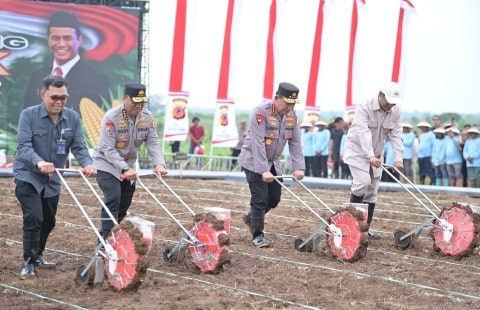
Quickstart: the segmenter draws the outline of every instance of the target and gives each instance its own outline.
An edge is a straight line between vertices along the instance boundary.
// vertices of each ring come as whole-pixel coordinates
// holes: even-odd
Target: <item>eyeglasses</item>
[[[63,102],[67,100],[68,96],[69,95],[51,95],[47,93],[47,96],[51,98],[50,99],[56,102],[58,101],[62,101]]]

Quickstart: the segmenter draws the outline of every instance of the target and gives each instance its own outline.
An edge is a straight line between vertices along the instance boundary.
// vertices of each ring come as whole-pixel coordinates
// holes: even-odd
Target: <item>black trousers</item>
[[[110,211],[117,222],[120,223],[126,215],[132,201],[133,195],[135,191],[135,183],[127,180],[121,181],[109,173],[98,170],[96,178],[97,182],[104,195],[104,203]],[[101,215],[102,221],[102,234],[105,239],[107,237],[114,225],[113,221],[102,207]]]
[[[25,260],[29,257],[36,261],[37,255],[42,255],[49,235],[55,226],[57,209],[60,195],[47,198],[42,198],[43,192],[38,193],[32,184],[21,181],[15,181],[16,183],[15,193],[23,213],[23,225],[22,229],[23,233],[24,255]]]
[[[316,159],[317,164],[317,168],[319,172],[319,177],[326,178],[328,178],[328,164],[327,166],[328,155],[323,155],[315,157]]]
[[[269,183],[263,182],[261,174],[248,170],[244,168],[244,173],[245,171],[247,181],[249,185],[251,195],[250,206],[250,211],[251,223],[255,231],[254,234],[254,238],[264,230],[264,222],[266,213],[277,206],[281,198],[281,185],[276,181]],[[276,172],[273,165],[270,171],[276,177]]]

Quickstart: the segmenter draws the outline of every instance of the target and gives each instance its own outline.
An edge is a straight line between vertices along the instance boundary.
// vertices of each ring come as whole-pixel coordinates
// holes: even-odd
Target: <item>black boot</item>
[[[39,245],[38,256],[36,262],[37,267],[43,268],[52,269],[56,267],[56,263],[46,261],[43,256],[43,252],[46,246],[46,243],[48,238],[48,234],[45,234],[47,235],[41,233],[40,236]]]
[[[23,267],[20,274],[20,279],[24,279],[35,278],[36,274],[35,273],[35,263],[37,259],[38,255],[39,242],[39,238],[37,233],[27,232],[23,232],[23,256],[24,260]]]
[[[253,236],[254,230],[254,229],[252,225],[251,220],[250,211],[243,215],[243,220],[248,229]]]
[[[43,255],[38,255],[38,257],[36,261],[36,265],[41,268],[52,269],[56,268],[56,263],[52,262],[49,262],[44,259]]]
[[[374,210],[375,208],[375,203],[368,203],[368,211],[367,224],[370,228],[371,221],[372,222]],[[382,239],[381,238],[381,236],[377,234],[371,233],[369,230],[368,235],[369,239],[376,240]]]
[[[36,277],[35,268],[35,264],[31,263],[31,259],[30,257],[25,261],[24,262],[23,267],[20,274],[20,279],[22,280],[29,279],[33,279]]]
[[[357,196],[352,193],[350,199],[350,203],[363,203],[363,200],[364,196]]]
[[[258,210],[254,209],[250,211],[251,224],[253,229],[253,231],[258,231],[262,232],[264,229],[264,225],[265,211],[263,210]]]

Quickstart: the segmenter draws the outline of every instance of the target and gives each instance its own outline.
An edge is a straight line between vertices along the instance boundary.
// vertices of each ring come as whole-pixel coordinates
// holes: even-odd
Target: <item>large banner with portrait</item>
[[[119,8],[90,5],[37,2],[26,2],[18,0],[0,0],[0,149],[5,149],[7,154],[12,155],[16,148],[17,123],[21,110],[27,107],[41,103],[39,92],[44,77],[51,74],[61,75],[67,79],[69,95],[66,106],[75,110],[80,114],[84,124],[86,142],[89,148],[96,147],[102,118],[105,112],[113,106],[121,104],[124,83],[138,80],[138,68],[140,12],[137,8]]]

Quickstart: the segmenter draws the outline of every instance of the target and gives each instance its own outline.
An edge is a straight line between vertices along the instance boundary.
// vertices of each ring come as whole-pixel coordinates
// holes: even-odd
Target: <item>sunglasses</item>
[[[63,102],[67,100],[68,96],[69,95],[51,95],[47,93],[46,95],[52,100],[56,102],[58,101],[62,101]]]

